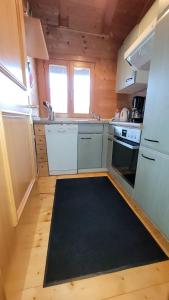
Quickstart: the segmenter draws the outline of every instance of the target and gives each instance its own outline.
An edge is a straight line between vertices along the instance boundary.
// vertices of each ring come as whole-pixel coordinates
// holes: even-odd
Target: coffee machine
[[[131,122],[138,123],[142,123],[143,121],[144,111],[145,101],[145,97],[140,96],[137,96],[133,97],[132,103],[131,116]]]

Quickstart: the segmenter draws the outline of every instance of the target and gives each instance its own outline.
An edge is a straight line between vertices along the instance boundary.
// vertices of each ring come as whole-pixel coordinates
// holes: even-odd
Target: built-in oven
[[[124,127],[118,126],[114,126],[113,144],[112,159],[112,167],[116,169],[127,182],[133,187],[134,187],[135,182],[136,170],[137,166],[138,154],[140,143],[141,133],[141,129],[137,128]]]

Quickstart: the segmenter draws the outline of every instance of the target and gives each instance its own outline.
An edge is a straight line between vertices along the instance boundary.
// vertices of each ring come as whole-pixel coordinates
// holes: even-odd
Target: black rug
[[[169,259],[164,253],[126,203],[107,177],[98,177],[94,178],[86,178],[57,180],[50,234],[44,282],[44,286],[48,286],[76,279],[80,277],[87,277],[98,274],[115,271],[165,260]]]

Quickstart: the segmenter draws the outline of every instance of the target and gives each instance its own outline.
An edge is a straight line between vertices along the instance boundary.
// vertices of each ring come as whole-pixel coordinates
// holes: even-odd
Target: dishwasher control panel
[[[45,128],[45,133],[48,134],[60,134],[58,133],[64,134],[77,133],[78,131],[78,125],[76,124],[53,124],[49,125],[46,125]]]

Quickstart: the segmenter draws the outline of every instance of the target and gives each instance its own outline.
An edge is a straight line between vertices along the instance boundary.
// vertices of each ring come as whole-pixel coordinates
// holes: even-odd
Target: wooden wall
[[[115,92],[116,68],[117,60],[117,47],[108,36],[100,35],[93,35],[65,29],[62,28],[58,29],[54,27],[49,27],[44,29],[45,33],[45,37],[49,53],[50,60],[59,59],[67,61],[77,61],[90,62],[94,64],[94,74],[93,95],[93,105],[92,110],[104,118],[112,118],[117,109],[120,109],[124,106],[129,106],[130,101],[128,95],[117,95]],[[40,112],[41,116],[45,116],[45,111],[42,106],[42,101],[49,99],[48,74],[48,62],[42,61],[37,61],[37,77],[39,89]]]

